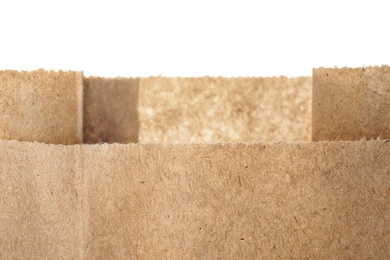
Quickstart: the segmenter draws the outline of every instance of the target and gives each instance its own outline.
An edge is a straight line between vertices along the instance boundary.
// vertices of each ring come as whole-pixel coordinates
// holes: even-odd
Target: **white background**
[[[152,0],[142,1],[84,1],[80,0],[54,1],[32,0],[27,1],[13,0],[8,1],[0,0],[0,69],[33,70],[38,68],[72,70],[83,70],[85,75],[112,77],[119,76],[206,76],[302,76],[311,75],[313,67],[339,67],[348,66],[357,67],[390,63],[390,9],[385,1],[306,1],[302,0],[288,1],[277,0],[261,1],[248,0],[226,1],[199,0],[195,1]]]

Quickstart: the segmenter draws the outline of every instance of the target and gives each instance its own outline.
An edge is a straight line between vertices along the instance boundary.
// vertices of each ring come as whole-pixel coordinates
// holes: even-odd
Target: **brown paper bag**
[[[116,143],[129,143],[138,142],[138,133],[139,129],[138,114],[138,78],[106,78],[90,77],[84,79],[84,143],[97,143],[101,142]]]
[[[383,141],[254,144],[200,145],[142,145],[130,144],[58,146],[14,141],[0,141],[0,259],[127,259],[131,258],[150,259],[206,258],[217,259],[247,259],[295,258],[343,259],[356,258],[388,259],[390,255],[390,181],[389,174],[390,143]]]
[[[10,139],[28,141],[37,141],[46,143],[61,144],[71,144],[82,143],[82,80],[83,76],[81,72],[48,71],[40,70],[28,72],[7,71],[0,71],[0,139]]]
[[[290,79],[282,78],[239,78],[235,79],[213,78],[148,78],[140,80],[91,78],[85,79],[85,131],[89,142],[132,140],[138,130],[127,136],[129,128],[134,130],[137,107],[136,103],[139,83],[141,142],[157,141],[163,144],[50,145],[41,143],[0,140],[0,259],[160,259],[196,258],[237,259],[309,258],[330,259],[366,258],[385,259],[390,258],[390,142],[382,140],[346,142],[218,144],[188,144],[194,142],[238,141],[254,142],[260,138],[271,140],[306,140],[310,131],[310,98],[309,77]],[[34,118],[34,124],[39,121],[30,115],[28,109],[35,109],[47,117],[43,104],[48,101],[55,116],[69,100],[53,97],[52,86],[58,91],[67,84],[74,87],[82,73],[56,74],[41,71],[24,73],[8,72],[0,74],[5,79],[0,82],[5,94],[0,100],[7,112],[2,115],[3,133],[9,133],[9,126],[27,118]],[[370,78],[375,73],[366,75],[370,90],[374,86]],[[359,104],[361,97],[352,95],[352,104]],[[34,108],[37,97],[42,97],[40,107]],[[27,85],[37,77],[40,83]],[[9,86],[19,86],[19,94]],[[81,90],[80,84],[69,95]],[[164,144],[167,142],[181,142],[187,144]],[[323,115],[316,112],[314,116],[318,119]],[[75,119],[80,120],[80,114],[74,113]],[[353,111],[363,112],[357,105]],[[346,76],[339,80],[351,81]],[[318,102],[318,91],[313,102]],[[9,118],[14,113],[16,122]],[[76,103],[78,111],[82,102]],[[13,104],[9,109],[3,104]]]
[[[380,67],[350,68],[334,69],[319,68],[313,70],[313,141],[328,140],[358,140],[362,138],[371,139],[381,138],[386,139],[390,139],[390,67],[386,66]]]

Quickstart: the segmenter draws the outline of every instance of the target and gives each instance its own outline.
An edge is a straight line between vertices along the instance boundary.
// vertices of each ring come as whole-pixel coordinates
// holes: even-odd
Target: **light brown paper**
[[[313,69],[313,135],[312,137],[313,141],[326,140],[358,140],[362,138],[370,139],[379,137],[385,139],[390,138],[390,67],[386,66],[380,67],[350,68],[337,69],[323,68]]]
[[[98,143],[102,142],[115,143],[129,143],[138,142],[138,133],[139,129],[138,114],[138,78],[106,78],[90,77],[84,79],[84,143]]]
[[[356,258],[386,259],[390,257],[390,142],[380,141],[255,144],[199,145],[143,145],[129,144],[60,146],[12,141],[0,141],[0,259],[7,259],[126,259],[130,258],[153,259],[203,258],[220,259],[247,259],[295,258],[343,259]]]
[[[20,72],[7,70],[5,71],[0,71],[0,139],[10,139],[28,141],[37,141],[46,143],[63,144],[71,144],[82,143],[82,80],[83,76],[81,72],[48,71],[40,70],[29,72]]]
[[[288,78],[284,77],[260,78],[175,78],[153,77],[140,79],[139,104],[140,131],[139,136],[140,143],[205,143],[228,142],[291,141],[309,141],[311,137],[311,77]]]

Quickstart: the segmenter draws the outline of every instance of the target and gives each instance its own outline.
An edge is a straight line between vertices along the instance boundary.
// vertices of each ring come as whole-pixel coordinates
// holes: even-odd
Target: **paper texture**
[[[313,69],[313,99],[311,89],[312,77],[288,78],[284,77],[262,78],[120,78],[112,79],[92,77],[83,79],[82,73],[44,71],[24,72],[0,71],[0,110],[0,204],[0,259],[299,259],[390,259],[390,140],[362,140],[380,137],[389,139],[389,67],[355,69]],[[360,140],[353,141],[309,142],[311,137],[315,140]]]
[[[0,140],[0,259],[126,259],[133,258],[150,259],[207,258],[214,259],[331,258],[343,259],[356,258],[386,259],[390,257],[390,142],[382,141],[252,144],[200,145],[141,145],[137,144],[87,145],[52,145]]]
[[[390,67],[386,66],[380,67],[350,68],[337,69],[323,68],[313,69],[313,76],[313,141],[326,140],[358,140],[362,138],[371,139],[381,138],[386,139],[390,139]]]
[[[37,141],[45,143],[64,144],[71,144],[82,143],[82,93],[83,89],[82,82],[83,77],[81,72],[48,71],[40,70],[29,72],[22,72],[7,70],[5,71],[0,71],[0,139],[9,139],[28,141]]]
[[[139,116],[140,122],[139,143],[196,143],[286,141],[309,141],[311,137],[311,77],[288,78],[284,77],[256,78],[213,78],[209,77],[197,78],[178,78],[153,77],[140,79],[139,100]]]
[[[82,79],[82,74],[74,72],[51,72],[39,70],[31,72],[17,72],[9,71],[3,72],[1,89],[7,94],[1,97],[5,113],[1,114],[0,138],[27,141],[36,141],[55,144],[94,143],[197,143],[287,141],[309,141],[311,137],[311,77],[288,78],[284,77],[260,78],[168,78],[162,77],[140,78],[111,78],[89,77]]]
[[[90,77],[84,79],[84,143],[98,143],[102,142],[111,143],[133,143],[138,142],[138,133],[139,129],[138,114],[138,78],[108,78]]]

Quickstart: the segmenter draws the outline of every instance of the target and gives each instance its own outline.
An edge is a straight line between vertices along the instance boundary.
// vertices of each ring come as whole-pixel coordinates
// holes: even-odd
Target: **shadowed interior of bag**
[[[288,78],[284,77],[256,78],[174,78],[154,77],[129,79],[121,78],[109,79],[101,78],[86,78],[84,92],[84,143],[113,142],[125,143],[129,142],[150,143],[189,143],[254,142],[292,141],[300,142],[309,141],[311,137],[311,77]]]

